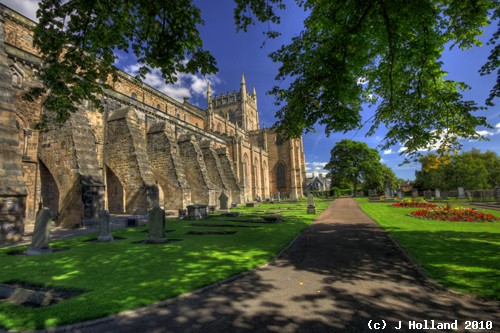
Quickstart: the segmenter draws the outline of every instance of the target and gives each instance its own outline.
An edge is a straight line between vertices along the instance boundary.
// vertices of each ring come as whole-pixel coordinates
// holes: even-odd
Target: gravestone
[[[52,220],[52,213],[50,209],[44,206],[38,213],[36,217],[33,235],[31,244],[30,248],[26,252],[27,255],[36,255],[52,253],[52,250],[49,246],[50,238],[50,223]]]
[[[434,200],[442,200],[441,193],[442,192],[438,189],[436,189],[435,192]]]
[[[228,208],[228,201],[229,199],[227,195],[226,195],[223,191],[219,197],[219,201],[220,205],[219,206],[221,210],[227,210]]]
[[[496,200],[497,198],[497,201],[500,201],[500,186],[496,186],[494,190],[494,196]]]
[[[314,201],[314,197],[312,193],[309,193],[308,196],[308,201],[307,214],[316,214],[316,207]]]
[[[458,194],[457,198],[460,199],[466,199],[466,196],[465,191],[463,187],[458,187]]]
[[[385,197],[388,198],[393,198],[393,193],[391,188],[388,184],[388,186],[386,186],[385,193]]]
[[[402,200],[403,198],[403,193],[401,189],[400,188],[397,192],[397,196],[399,200]]]
[[[296,200],[297,202],[297,196],[295,191],[292,191],[290,194],[290,200],[295,202]]]
[[[418,191],[419,190],[413,189],[412,192],[412,199],[418,199],[419,196]]]
[[[371,189],[369,190],[368,191],[368,196],[371,198],[378,197],[377,191],[372,189]]]
[[[100,242],[108,242],[113,241],[113,237],[111,233],[110,216],[109,211],[105,210],[102,210],[98,212],[99,222],[99,226],[100,234],[98,238],[99,243]]]
[[[165,235],[165,211],[158,206],[154,206],[151,210],[148,217],[148,226],[149,230],[148,231],[149,237],[146,241],[146,243],[151,244],[159,244],[167,242]]]
[[[432,198],[432,192],[429,190],[425,191],[424,192],[424,199],[427,200],[431,200]]]
[[[357,197],[364,197],[364,191],[360,190],[362,191],[357,191]]]
[[[281,200],[280,192],[276,192],[275,195],[275,197],[276,201],[280,202]]]

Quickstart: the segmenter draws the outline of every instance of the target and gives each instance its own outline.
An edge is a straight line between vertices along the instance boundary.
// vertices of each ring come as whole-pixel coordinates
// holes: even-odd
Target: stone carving
[[[99,222],[99,226],[100,234],[98,238],[99,243],[100,242],[108,242],[113,241],[113,237],[111,233],[110,216],[109,212],[106,210],[102,210],[98,212]]]
[[[412,192],[412,199],[418,199],[419,196],[418,191],[419,190],[413,189]]]
[[[393,194],[392,189],[389,184],[388,186],[387,184],[385,191],[385,197],[388,198],[393,198]]]
[[[167,242],[165,235],[165,211],[158,206],[155,206],[150,210],[148,218],[148,229],[149,237],[146,241],[146,243],[153,244],[159,244]]]
[[[49,247],[50,237],[50,223],[52,220],[52,213],[50,209],[44,206],[38,213],[35,221],[35,225],[30,248],[26,251],[28,255],[36,255],[52,253],[52,249]]]

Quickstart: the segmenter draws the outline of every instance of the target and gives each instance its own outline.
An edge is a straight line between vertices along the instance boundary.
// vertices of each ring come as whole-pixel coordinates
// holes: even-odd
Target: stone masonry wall
[[[16,111],[13,105],[13,97],[12,78],[9,67],[9,60],[4,48],[4,30],[3,26],[5,21],[4,15],[0,12],[0,244],[9,241],[15,241],[21,237],[24,227],[24,223],[25,205],[27,192],[24,180],[22,175],[21,160],[21,155],[19,151],[19,143],[18,130],[16,124]]]

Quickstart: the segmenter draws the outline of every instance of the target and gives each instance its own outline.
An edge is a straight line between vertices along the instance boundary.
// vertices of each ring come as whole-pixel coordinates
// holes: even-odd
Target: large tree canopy
[[[281,105],[278,115],[278,129],[291,136],[300,135],[304,129],[312,131],[316,123],[324,124],[327,133],[352,130],[360,127],[362,118],[360,112],[364,103],[377,106],[368,134],[373,134],[381,124],[389,129],[381,148],[399,143],[407,148],[406,153],[411,156],[428,147],[438,145],[441,153],[458,146],[458,138],[477,138],[476,129],[479,125],[489,127],[484,117],[476,117],[471,114],[481,108],[473,101],[464,100],[461,91],[469,88],[465,83],[448,80],[440,59],[445,47],[454,46],[465,48],[481,44],[477,38],[482,32],[482,27],[489,24],[494,10],[498,13],[498,2],[490,0],[464,1],[448,1],[432,0],[410,1],[373,0],[367,1],[319,0],[303,0],[302,5],[311,13],[305,21],[305,30],[288,45],[271,54],[272,60],[282,63],[277,80],[291,79],[290,85],[285,87],[276,86],[273,91]],[[497,49],[482,70],[485,74],[499,67]],[[498,94],[498,88],[490,97]]]
[[[388,168],[380,163],[380,156],[377,150],[368,147],[366,143],[344,139],[334,146],[331,151],[331,156],[330,160],[324,168],[329,171],[329,175],[332,180],[332,186],[346,181],[347,179],[352,186],[356,196],[358,184],[362,181],[367,181],[371,184],[377,183],[377,189],[379,183],[384,180],[389,173],[387,171]]]
[[[438,144],[442,153],[458,144],[458,138],[478,138],[476,127],[489,126],[484,118],[472,114],[481,108],[473,101],[464,100],[461,92],[469,88],[465,83],[448,80],[440,59],[445,47],[455,46],[466,48],[481,44],[477,38],[482,32],[482,28],[498,18],[500,9],[497,0],[454,1],[442,0],[397,1],[388,0],[347,1],[341,0],[295,0],[310,14],[304,23],[304,30],[289,44],[272,53],[272,60],[281,64],[276,80],[288,81],[273,88],[279,106],[276,127],[285,137],[295,137],[312,130],[317,123],[325,125],[327,133],[356,129],[363,125],[360,112],[365,102],[376,107],[369,134],[383,124],[389,130],[382,144],[386,147],[399,143],[405,146],[407,155],[416,155],[419,150]],[[150,68],[159,68],[167,82],[175,82],[175,73],[182,72],[209,74],[216,71],[216,61],[204,48],[197,29],[203,22],[198,8],[189,0],[168,1],[118,0],[43,0],[37,14],[39,22],[35,29],[34,43],[40,48],[45,64],[39,75],[46,87],[30,91],[32,99],[43,96],[46,109],[57,111],[57,120],[64,121],[83,99],[92,99],[99,106],[98,96],[112,73],[117,50],[132,51],[144,66],[139,75],[145,75]],[[237,28],[244,31],[256,20],[280,23],[276,10],[284,8],[284,0],[235,0],[235,20]],[[497,44],[481,71],[483,75],[499,70],[499,48]],[[499,95],[498,82],[491,92],[488,104]],[[268,30],[268,36],[277,37],[277,32]],[[489,43],[496,43],[498,31]]]

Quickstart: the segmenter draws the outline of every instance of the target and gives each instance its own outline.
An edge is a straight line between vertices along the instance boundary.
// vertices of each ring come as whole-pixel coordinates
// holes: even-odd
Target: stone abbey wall
[[[219,198],[223,192],[230,202],[240,203],[258,198],[268,198],[278,191],[298,197],[302,196],[302,183],[305,178],[304,158],[301,140],[277,144],[275,132],[259,128],[256,91],[247,94],[245,79],[243,75],[240,92],[213,98],[209,89],[207,93],[208,107],[205,111],[185,101],[180,102],[138,81],[121,71],[118,80],[102,97],[105,112],[99,112],[89,103],[83,103],[78,111],[63,125],[55,125],[45,132],[35,131],[34,125],[44,111],[39,103],[28,103],[21,98],[30,87],[40,85],[35,76],[41,62],[33,45],[30,29],[35,23],[0,4],[0,227],[0,242],[18,240],[26,223],[32,223],[38,210],[43,206],[49,207],[60,225],[71,228],[80,226],[82,220],[95,218],[98,211],[105,208],[116,214],[143,214],[157,203],[168,210],[177,210],[195,203],[219,206]],[[285,166],[284,182],[279,188],[276,184],[276,164]]]

